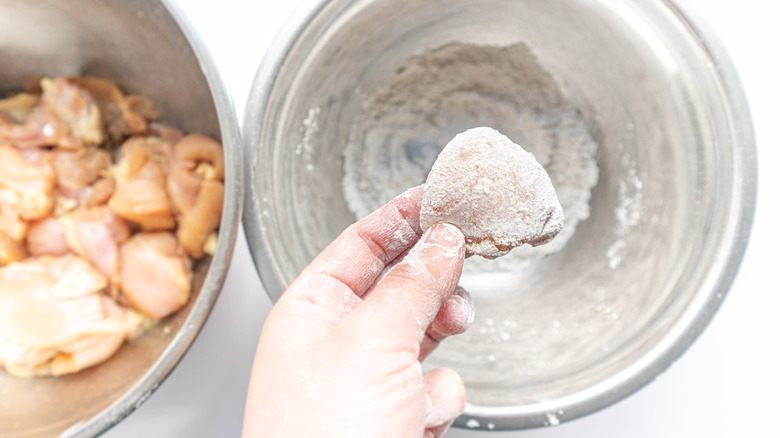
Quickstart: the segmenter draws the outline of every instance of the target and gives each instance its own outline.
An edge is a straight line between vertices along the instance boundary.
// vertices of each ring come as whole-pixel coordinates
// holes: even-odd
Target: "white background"
[[[725,303],[705,332],[679,361],[648,386],[618,404],[584,418],[550,428],[498,434],[503,437],[530,438],[585,437],[780,437],[780,376],[779,336],[780,332],[780,289],[778,285],[780,228],[780,168],[780,135],[779,86],[780,7],[772,0],[692,0],[688,3],[697,8],[719,33],[740,73],[753,113],[759,156],[759,198],[751,241],[739,275]],[[219,300],[201,334],[173,373],[142,407],[105,435],[109,438],[151,437],[190,438],[235,437],[240,436],[246,387],[255,346],[270,305],[254,269],[242,232],[238,237],[233,262]],[[191,21],[201,33],[232,92],[240,121],[249,89],[264,52],[295,5],[295,1],[179,0]],[[486,432],[454,430],[447,433],[448,438],[489,436]]]

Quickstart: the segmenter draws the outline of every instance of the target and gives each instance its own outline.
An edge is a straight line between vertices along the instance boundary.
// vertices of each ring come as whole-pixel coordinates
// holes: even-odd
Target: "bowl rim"
[[[204,325],[222,288],[233,255],[243,204],[243,186],[244,180],[240,157],[241,139],[233,100],[211,54],[199,35],[197,29],[188,19],[186,14],[176,2],[169,0],[158,0],[176,23],[188,42],[199,63],[202,72],[206,79],[217,114],[221,137],[224,150],[232,149],[232,153],[225,153],[225,185],[224,202],[216,249],[199,294],[181,328],[147,373],[129,390],[107,408],[87,420],[76,423],[62,433],[61,437],[73,438],[92,437],[102,434],[125,418],[142,405],[163,382],[184,356]]]
[[[660,4],[685,28],[712,62],[716,80],[722,91],[721,102],[728,115],[736,159],[730,204],[731,212],[722,241],[710,266],[705,269],[704,282],[696,300],[657,344],[634,363],[607,379],[582,391],[549,401],[520,406],[490,407],[467,404],[465,412],[453,423],[456,427],[487,430],[510,430],[549,426],[581,417],[608,407],[635,393],[664,371],[686,351],[702,332],[718,310],[737,273],[745,252],[755,212],[757,180],[757,160],[753,125],[747,99],[735,67],[718,35],[701,15],[684,0],[661,0]],[[285,290],[284,279],[273,263],[268,242],[261,224],[263,195],[255,189],[260,173],[260,140],[270,97],[280,72],[297,41],[319,15],[333,0],[305,0],[294,10],[272,42],[261,63],[251,87],[244,118],[245,213],[243,217],[243,227],[252,258],[266,293],[275,302]]]
[[[287,18],[267,49],[259,66],[251,86],[245,107],[242,127],[245,187],[244,196],[244,213],[242,217],[242,223],[250,254],[264,290],[274,304],[286,289],[281,273],[275,269],[259,218],[263,216],[262,195],[251,188],[260,175],[258,166],[259,150],[255,146],[259,141],[262,130],[262,123],[258,122],[263,120],[270,95],[287,55],[308,26],[327,5],[330,0],[302,0]]]

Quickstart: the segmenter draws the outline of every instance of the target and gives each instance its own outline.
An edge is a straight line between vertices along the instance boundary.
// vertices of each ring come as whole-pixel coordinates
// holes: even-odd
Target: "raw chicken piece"
[[[54,182],[53,175],[44,169],[29,163],[14,147],[0,145],[0,201],[17,211],[21,218],[28,221],[44,217],[50,213],[54,204],[53,191]]]
[[[124,340],[132,335],[145,321],[142,316],[131,310],[121,308],[109,298],[101,294],[107,283],[105,278],[85,261],[73,255],[61,257],[49,257],[33,258],[0,268],[0,362],[10,374],[20,376],[47,375],[60,375],[77,371],[103,361],[115,352]]]
[[[109,152],[103,149],[91,147],[78,151],[54,151],[54,166],[57,178],[57,187],[60,194],[76,201],[80,204],[83,192],[104,175],[108,175],[111,164],[111,156]]]
[[[147,134],[149,130],[148,121],[156,119],[158,114],[153,104],[147,99],[140,96],[125,96],[115,83],[107,80],[91,77],[86,77],[78,80],[79,84],[90,93],[97,103],[100,109],[104,128],[110,140],[114,143],[121,143],[127,136]]]
[[[120,262],[119,257],[119,245],[127,240],[130,235],[130,230],[126,222],[109,208],[104,206],[91,208],[80,208],[63,216],[60,220],[63,226],[66,242],[72,251],[88,260],[96,267],[110,280],[115,283],[118,279]]]
[[[31,116],[27,118],[25,124],[19,124],[11,123],[10,119],[6,120],[0,119],[0,143],[8,143],[21,148],[34,148],[46,146],[47,138],[43,133],[43,129],[46,123],[47,116],[42,110],[34,112]]]
[[[175,128],[165,125],[157,123],[152,123],[151,127],[155,133],[162,141],[171,145],[175,145],[178,141],[182,139],[184,135],[181,131]]]
[[[23,244],[19,241],[10,237],[0,230],[0,266],[3,266],[13,262],[23,260],[27,255]]]
[[[4,125],[9,126],[20,124],[24,124],[27,119],[39,102],[39,96],[28,93],[21,93],[14,96],[0,100],[0,126]]]
[[[177,236],[183,247],[194,259],[205,256],[208,239],[219,225],[222,212],[224,192],[224,159],[221,145],[212,139],[199,135],[187,135],[173,146],[174,162],[167,180],[168,191],[178,214],[179,227],[177,231]]]
[[[155,120],[160,116],[153,102],[149,99],[141,95],[128,95],[125,100],[129,109],[136,114],[144,118],[148,123]],[[133,132],[134,135],[139,133],[137,132]]]
[[[120,288],[124,295],[137,310],[156,319],[162,318],[181,308],[187,301],[190,291],[191,275],[191,263],[171,232],[162,232],[158,233],[142,233],[134,235],[119,248],[122,262],[120,270]]]
[[[116,183],[115,191],[109,202],[109,206],[119,215],[124,218],[140,225],[143,230],[148,231],[168,230],[176,227],[176,222],[167,193],[165,189],[166,173],[170,164],[172,153],[170,145],[155,137],[133,138],[122,144],[120,162],[113,168],[113,173]]]
[[[41,82],[42,94],[39,103],[22,124],[0,125],[0,140],[4,140],[20,148],[30,148],[52,146],[70,150],[80,150],[89,145],[96,145],[102,143],[104,139],[99,108],[90,94],[73,81],[65,78],[51,79],[43,78]]]
[[[61,220],[50,217],[48,218],[31,223],[27,232],[27,250],[31,256],[41,256],[45,255],[60,256],[67,254],[70,250],[65,233],[65,228]]]
[[[126,95],[111,81],[94,78],[36,79],[26,92],[0,101],[0,365],[13,375],[57,375],[70,373],[106,360],[120,347],[121,343],[153,318],[163,318],[185,305],[191,292],[191,254],[196,257],[214,253],[224,191],[224,165],[221,144],[197,135],[185,137],[180,130],[151,122],[158,117],[154,104],[140,96]],[[124,141],[115,165],[112,147]]]
[[[80,193],[79,204],[85,207],[93,207],[107,204],[114,192],[115,188],[115,180],[111,177],[106,178],[100,178],[93,184],[83,189]]]
[[[43,133],[48,136],[47,127],[53,126],[56,140],[54,144],[60,147],[68,149],[80,149],[87,145],[97,145],[103,142],[104,138],[101,126],[101,118],[99,109],[93,98],[73,81],[63,78],[51,80],[43,78],[40,83],[43,90],[42,100],[59,121],[61,126],[56,126],[56,123],[50,123],[44,126]]]
[[[23,260],[27,255],[23,243],[28,231],[28,223],[21,218],[16,210],[7,203],[0,200],[0,266],[16,261]]]
[[[6,202],[0,200],[0,233],[2,233],[9,238],[19,242],[23,241],[28,232],[28,223],[21,217],[16,209]]]
[[[107,286],[106,278],[85,260],[71,254],[60,257],[49,257],[33,258],[25,262],[29,274],[42,276],[47,278],[49,282],[48,292],[53,296],[62,299],[67,299],[83,297],[104,290]],[[11,267],[6,270],[13,272]]]
[[[55,154],[45,148],[29,148],[27,149],[16,149],[20,156],[28,163],[36,167],[45,175],[47,179],[50,179],[56,183]]]

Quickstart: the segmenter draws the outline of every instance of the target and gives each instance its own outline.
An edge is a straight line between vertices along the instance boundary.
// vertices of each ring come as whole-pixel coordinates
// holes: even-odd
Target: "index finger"
[[[403,193],[378,210],[348,228],[318,256],[306,269],[303,273],[326,275],[344,284],[356,295],[360,297],[373,285],[387,264],[392,261],[418,241],[422,233],[419,223],[419,217],[423,191],[423,186],[418,186]]]

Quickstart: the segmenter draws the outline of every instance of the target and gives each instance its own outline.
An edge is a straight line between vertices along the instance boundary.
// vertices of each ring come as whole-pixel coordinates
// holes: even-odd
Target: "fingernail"
[[[472,307],[466,299],[458,295],[452,295],[446,302],[429,328],[429,331],[441,338],[460,334],[465,332],[469,327],[473,321],[472,312]]]
[[[427,373],[425,378],[426,392],[431,400],[431,407],[426,416],[424,423],[427,429],[449,423],[459,415],[464,412],[466,398],[465,387],[462,380],[456,372],[445,368],[438,368]]]
[[[439,223],[433,225],[427,230],[423,239],[423,242],[429,244],[434,244],[446,247],[454,247],[466,244],[465,243],[465,239],[461,231],[454,225],[446,223]]]
[[[463,286],[458,285],[453,296],[459,298],[459,303],[464,310],[468,312],[466,328],[470,327],[473,322],[475,318],[475,308],[473,300],[469,292],[462,287]]]

